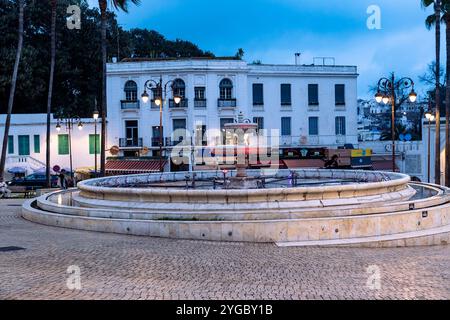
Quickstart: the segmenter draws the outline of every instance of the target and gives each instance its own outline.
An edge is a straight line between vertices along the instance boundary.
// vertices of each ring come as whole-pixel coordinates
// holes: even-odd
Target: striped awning
[[[159,160],[111,160],[106,162],[105,168],[107,173],[116,174],[134,174],[154,172],[160,172],[160,164]],[[165,159],[162,163],[163,169],[167,162]]]

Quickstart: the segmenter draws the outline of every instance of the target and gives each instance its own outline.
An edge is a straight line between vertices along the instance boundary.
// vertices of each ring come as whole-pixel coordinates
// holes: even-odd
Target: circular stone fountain
[[[190,173],[164,173],[109,177],[84,181],[78,184],[78,189],[55,192],[26,202],[23,207],[23,217],[34,222],[56,226],[93,231],[182,239],[261,242],[275,242],[281,246],[328,246],[332,245],[361,246],[394,246],[444,244],[450,242],[450,193],[448,188],[411,182],[410,177],[402,174],[370,171],[326,170],[284,170],[272,169],[248,170],[250,147],[249,135],[257,129],[257,125],[244,120],[241,112],[237,123],[227,124],[224,129],[234,131],[236,154],[236,171],[209,171]]]
[[[222,171],[195,172],[196,175],[183,173],[162,173],[100,178],[81,182],[77,189],[52,193],[27,202],[23,207],[23,217],[31,221],[48,225],[94,231],[169,238],[224,241],[274,242],[281,246],[297,245],[302,246],[331,245],[382,246],[426,245],[447,243],[450,238],[450,194],[448,188],[410,182],[410,178],[404,174],[366,171],[323,170],[245,170],[245,177],[238,171],[230,171],[224,180]],[[244,189],[224,188],[233,180],[238,184],[244,183]],[[264,187],[245,184],[249,181],[265,181]]]

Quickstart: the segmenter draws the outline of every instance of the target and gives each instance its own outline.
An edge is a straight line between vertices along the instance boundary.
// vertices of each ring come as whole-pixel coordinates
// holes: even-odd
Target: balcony
[[[160,138],[158,137],[154,137],[151,139],[151,143],[152,147],[159,147],[160,142]],[[165,140],[163,137],[162,142],[162,146],[164,146],[164,140]]]
[[[122,148],[142,148],[143,146],[143,139],[141,138],[120,138],[119,141],[119,147]]]
[[[236,108],[237,104],[237,103],[236,99],[218,99],[218,108]]]
[[[124,110],[136,110],[140,109],[140,101],[138,100],[121,100],[121,109]]]
[[[172,109],[179,109],[188,108],[188,99],[182,99],[179,104],[176,104],[174,100],[175,99],[169,99],[169,108]]]
[[[195,99],[194,102],[194,108],[206,108],[207,106],[207,100],[205,99]]]
[[[156,104],[154,99],[152,99],[150,105],[151,105],[151,109],[155,109],[159,110],[160,108],[161,107]]]

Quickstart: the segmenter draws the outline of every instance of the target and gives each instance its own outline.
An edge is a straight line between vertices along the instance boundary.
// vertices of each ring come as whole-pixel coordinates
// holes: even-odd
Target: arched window
[[[233,96],[232,95],[233,88],[233,84],[231,80],[227,78],[226,78],[222,80],[219,85],[220,91],[220,99],[225,100],[231,100]]]
[[[172,88],[173,90],[173,95],[176,96],[180,96],[183,100],[185,97],[185,83],[181,78],[180,80],[179,78],[174,80]]]
[[[130,80],[125,83],[124,91],[125,93],[125,100],[128,101],[137,101],[137,86],[136,82]]]

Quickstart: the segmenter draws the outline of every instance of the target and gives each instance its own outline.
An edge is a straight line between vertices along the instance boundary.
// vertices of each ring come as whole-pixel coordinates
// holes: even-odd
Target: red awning
[[[159,160],[111,160],[107,162],[105,168],[107,173],[111,173],[115,174],[120,173],[133,174],[155,172],[160,172],[160,164]],[[162,163],[163,168],[166,165],[167,161],[163,160]]]
[[[290,169],[303,168],[323,168],[324,166],[324,161],[320,159],[287,159],[282,161],[286,164],[285,165]]]

